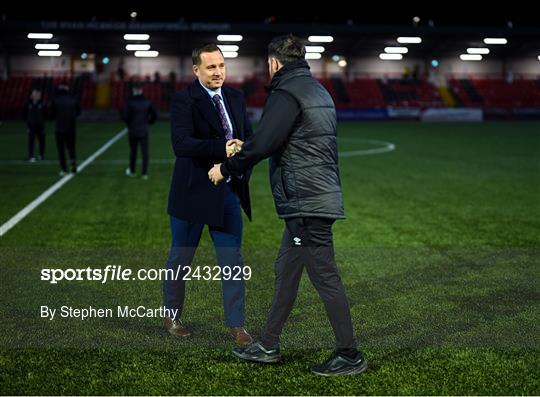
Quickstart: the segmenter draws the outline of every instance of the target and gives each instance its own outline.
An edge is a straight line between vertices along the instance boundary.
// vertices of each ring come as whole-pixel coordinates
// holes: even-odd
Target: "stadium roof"
[[[254,17],[250,19],[243,17],[176,17],[148,12],[138,14],[134,19],[127,13],[110,12],[104,14],[78,13],[69,19],[68,11],[37,15],[4,14],[0,22],[0,51],[9,54],[35,54],[34,44],[38,42],[59,43],[64,54],[76,55],[83,52],[111,56],[130,56],[131,52],[125,50],[124,33],[147,33],[151,36],[149,42],[153,50],[157,50],[162,55],[189,55],[192,48],[203,43],[216,41],[216,37],[219,33],[244,35],[240,44],[240,56],[266,56],[266,44],[276,35],[290,33],[305,37],[309,35],[332,35],[335,40],[331,43],[321,44],[326,48],[325,55],[360,56],[376,56],[388,46],[398,45],[395,39],[399,36],[418,36],[422,38],[422,44],[409,45],[408,57],[434,57],[457,56],[470,47],[484,47],[483,37],[503,37],[508,39],[508,45],[490,46],[491,53],[488,58],[537,57],[540,53],[540,26],[530,17],[463,18],[423,17],[416,23],[409,17],[308,17]],[[53,39],[44,41],[33,41],[26,38],[28,32],[46,32],[54,33]]]

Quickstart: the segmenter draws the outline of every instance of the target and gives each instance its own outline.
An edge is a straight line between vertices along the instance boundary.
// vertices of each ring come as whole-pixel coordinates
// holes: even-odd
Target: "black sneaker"
[[[334,352],[328,360],[321,364],[312,367],[311,372],[318,375],[325,376],[351,375],[360,373],[366,370],[368,366],[366,361],[361,353],[359,351],[356,359],[352,359]]]
[[[280,362],[282,358],[280,354],[279,348],[272,349],[268,349],[263,346],[260,342],[255,342],[244,348],[237,347],[233,349],[233,354],[238,357],[245,360],[249,361],[253,361],[261,363],[275,363]]]

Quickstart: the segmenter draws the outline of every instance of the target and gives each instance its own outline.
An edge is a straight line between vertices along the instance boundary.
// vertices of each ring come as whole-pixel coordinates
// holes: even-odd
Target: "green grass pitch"
[[[371,366],[360,376],[324,378],[310,374],[308,367],[325,359],[333,349],[333,335],[316,292],[304,275],[296,304],[282,336],[283,365],[267,366],[241,362],[231,355],[232,344],[223,321],[220,283],[194,280],[188,283],[184,321],[195,333],[189,340],[176,340],[166,335],[159,319],[41,319],[39,306],[109,307],[123,305],[158,307],[161,303],[161,281],[92,282],[76,281],[52,285],[39,279],[43,267],[104,267],[109,264],[134,268],[162,268],[166,260],[170,238],[166,206],[172,166],[168,123],[159,123],[151,128],[149,180],[126,177],[128,142],[124,137],[0,239],[0,394],[119,394],[248,395],[471,394],[492,395],[539,394],[540,255],[540,122],[480,123],[340,123],[338,128],[341,174],[347,219],[334,224],[337,263],[348,294],[358,341]],[[267,163],[256,166],[251,183],[254,222],[244,222],[243,256],[253,275],[247,283],[246,326],[256,336],[264,324],[273,291],[273,264],[283,227],[274,210],[267,175]],[[52,128],[48,125],[47,162],[25,164],[26,136],[22,123],[5,123],[0,128],[0,225],[59,179]],[[78,157],[82,161],[124,127],[118,123],[89,123],[78,126]],[[208,235],[205,231],[193,265],[215,265],[215,255]],[[377,154],[365,153],[391,143],[396,150]]]

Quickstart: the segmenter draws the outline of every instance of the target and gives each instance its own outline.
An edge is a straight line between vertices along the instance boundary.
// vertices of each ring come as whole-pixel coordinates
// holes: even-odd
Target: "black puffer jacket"
[[[306,217],[344,218],[343,204],[338,165],[336,134],[336,117],[334,104],[330,95],[320,83],[312,77],[306,62],[301,60],[286,65],[275,74],[269,87],[270,95],[268,99],[257,131],[244,144],[241,152],[226,161],[221,168],[223,175],[240,175],[263,158],[271,156],[270,163],[270,182],[277,212],[281,218]]]

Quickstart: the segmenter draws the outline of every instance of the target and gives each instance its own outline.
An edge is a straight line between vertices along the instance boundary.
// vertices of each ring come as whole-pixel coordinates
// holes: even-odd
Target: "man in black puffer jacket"
[[[239,153],[209,171],[209,178],[216,184],[231,175],[239,178],[261,160],[270,156],[270,183],[278,215],[285,220],[285,229],[280,250],[275,264],[276,276],[275,290],[272,304],[260,342],[256,342],[244,349],[237,348],[233,351],[236,356],[247,360],[267,363],[280,361],[279,338],[284,325],[293,307],[304,265],[313,284],[323,301],[336,338],[336,350],[326,362],[311,368],[312,372],[321,375],[338,375],[360,373],[368,367],[361,353],[357,349],[347,297],[334,258],[332,226],[335,220],[344,218],[344,213],[338,166],[336,132],[336,115],[333,100],[326,90],[311,74],[305,59],[305,46],[301,40],[293,36],[284,36],[273,39],[268,48],[269,69],[272,79],[268,90],[269,94],[258,129],[243,145]]]

